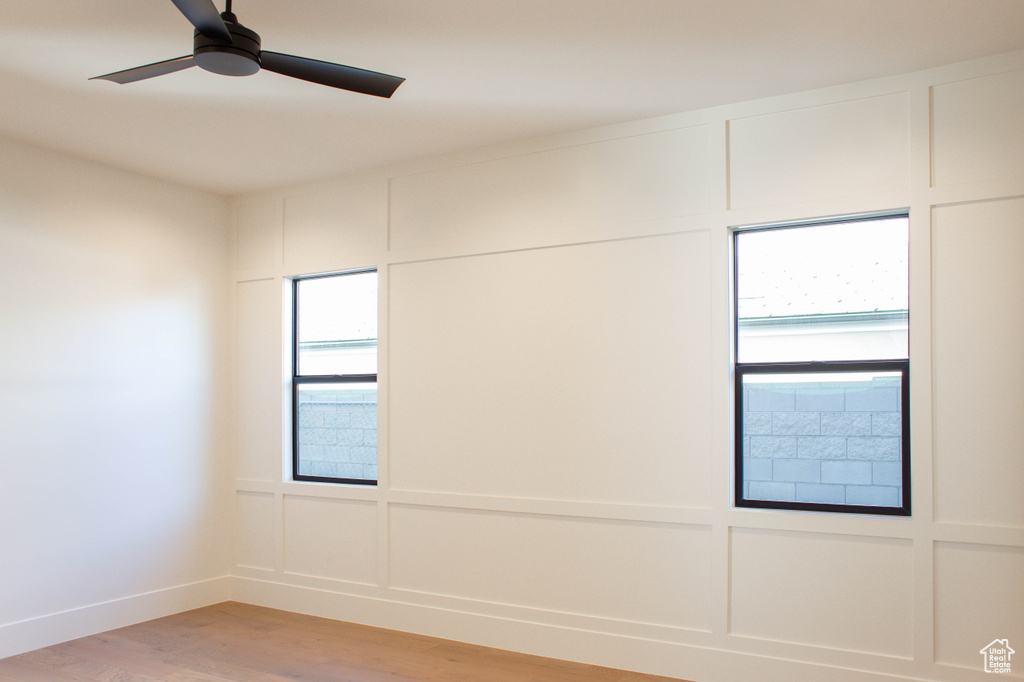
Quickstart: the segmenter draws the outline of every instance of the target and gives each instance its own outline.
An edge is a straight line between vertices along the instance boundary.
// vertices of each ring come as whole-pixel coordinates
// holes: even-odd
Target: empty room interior
[[[237,0],[210,28],[186,12],[207,0],[0,1],[0,269],[1,353],[0,659],[227,601],[560,660],[699,682],[954,682],[1024,676],[1024,4],[1014,1],[685,1]],[[242,44],[242,24],[258,33],[250,78],[225,76],[216,57]],[[341,85],[311,68],[312,59],[355,66]],[[156,77],[129,69],[185,54]],[[89,79],[128,68],[136,82]]]

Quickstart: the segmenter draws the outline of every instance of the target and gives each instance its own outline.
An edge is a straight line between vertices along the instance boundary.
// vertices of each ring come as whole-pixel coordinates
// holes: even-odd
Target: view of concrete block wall
[[[375,390],[354,391],[350,390],[317,390],[300,392],[298,413],[299,471],[301,475],[375,480],[377,476],[377,394]]]
[[[743,388],[743,488],[746,499],[897,507],[902,505],[902,440],[900,379],[896,377],[876,377],[870,381],[748,383]]]

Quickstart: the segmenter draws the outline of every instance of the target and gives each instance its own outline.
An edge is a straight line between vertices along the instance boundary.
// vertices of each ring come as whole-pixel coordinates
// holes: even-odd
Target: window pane
[[[329,384],[302,384],[298,385],[297,475],[372,480],[377,479],[377,388],[375,383],[333,383]]]
[[[736,241],[738,341],[738,361],[743,363],[845,360],[898,359],[908,358],[908,218],[900,217],[874,220],[781,229],[739,232]]]
[[[838,372],[794,374],[744,374],[742,384],[742,480],[744,499],[751,500],[891,507],[902,507],[902,372]]]
[[[377,273],[373,271],[328,277],[297,280],[297,310],[298,372],[300,376],[323,375],[377,374]]]

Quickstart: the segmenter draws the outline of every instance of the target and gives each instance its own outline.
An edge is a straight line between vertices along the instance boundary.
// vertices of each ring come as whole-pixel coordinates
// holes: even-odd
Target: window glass
[[[735,498],[737,506],[910,515],[908,418],[909,220],[906,215],[741,229],[734,233],[735,278],[736,386]]]
[[[900,217],[877,220],[743,232],[736,239],[738,338],[738,362],[777,362],[908,358],[908,218]]]
[[[361,272],[352,274],[296,280],[298,358],[298,375],[330,375],[377,374],[377,272]]]
[[[750,500],[768,500],[849,505],[901,507],[903,502],[902,479],[902,373],[863,371],[834,373],[757,373],[742,376],[743,432],[743,498]]]
[[[298,480],[368,484],[375,484],[377,476],[377,271],[360,271],[294,280],[294,338],[295,372],[293,379],[293,479]]]
[[[377,476],[377,383],[315,383],[298,385],[297,417],[298,421],[297,442],[299,455],[296,464],[296,474],[301,476],[375,480]]]

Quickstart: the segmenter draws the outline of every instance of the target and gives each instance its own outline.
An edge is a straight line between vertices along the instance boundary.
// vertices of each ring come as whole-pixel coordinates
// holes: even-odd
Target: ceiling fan
[[[164,75],[195,66],[214,73],[233,76],[252,75],[263,69],[299,79],[350,91],[387,98],[404,82],[404,78],[338,64],[285,54],[261,50],[261,41],[258,34],[240,24],[231,10],[231,0],[226,0],[226,10],[220,14],[211,0],[171,0],[195,28],[193,54],[95,77],[89,80],[101,79],[124,84]]]

